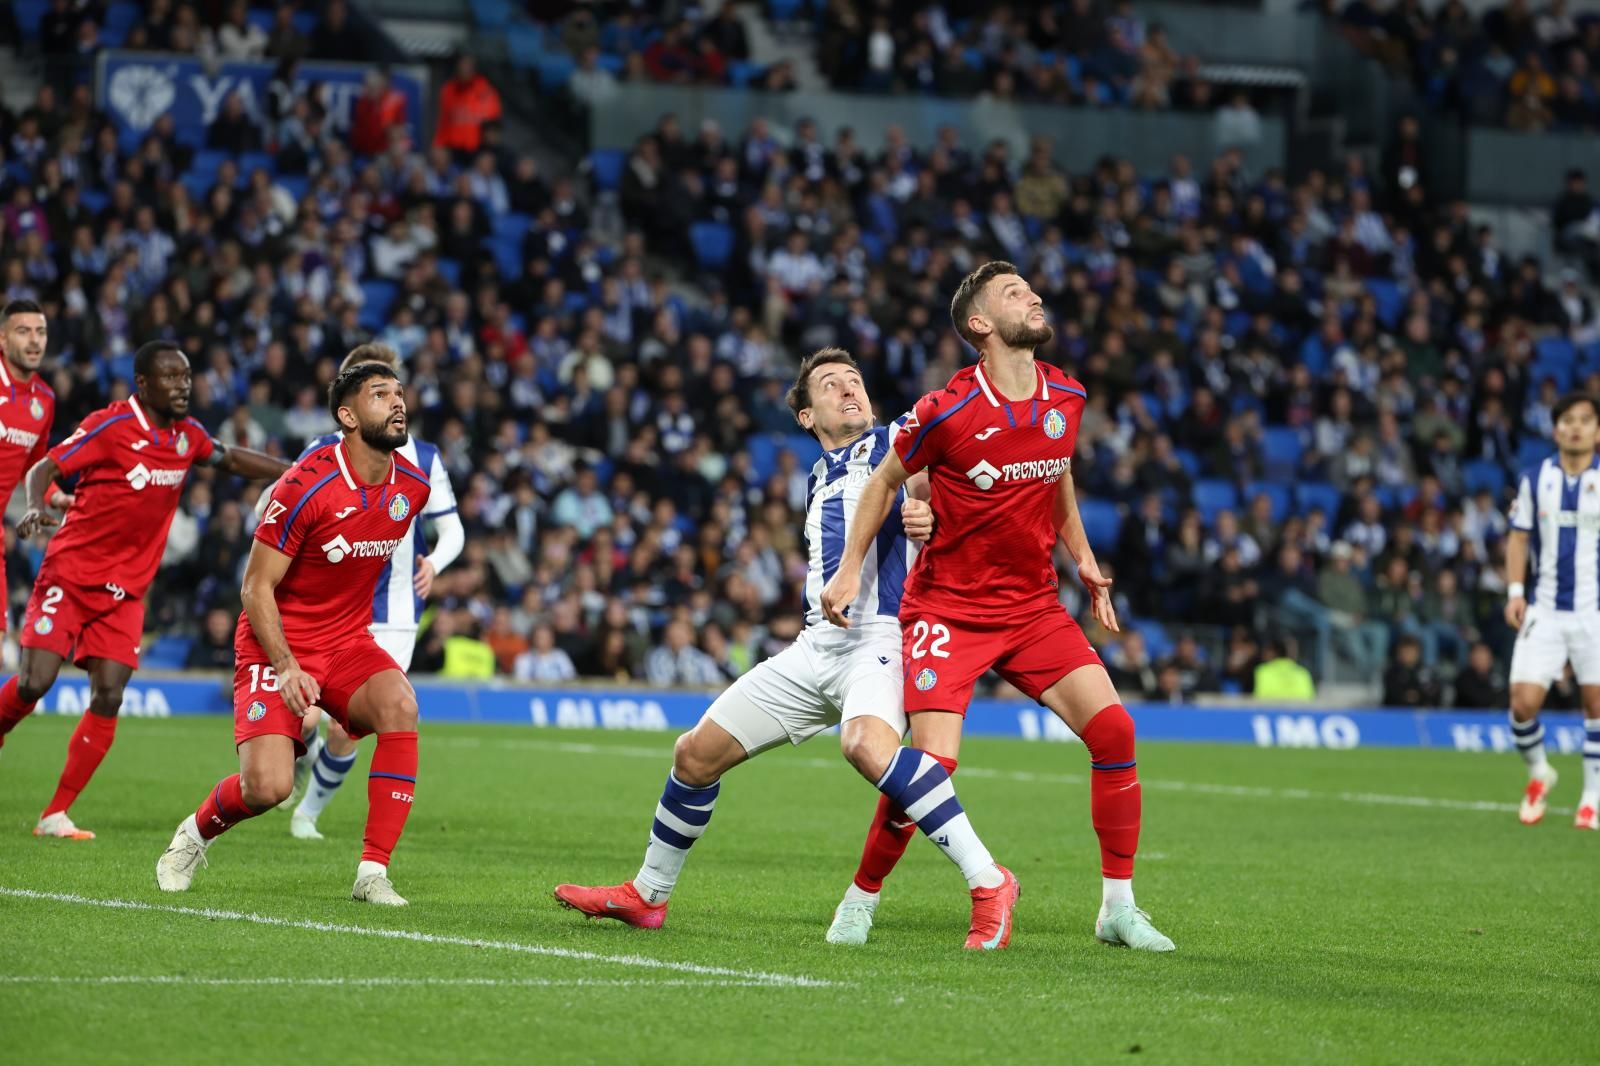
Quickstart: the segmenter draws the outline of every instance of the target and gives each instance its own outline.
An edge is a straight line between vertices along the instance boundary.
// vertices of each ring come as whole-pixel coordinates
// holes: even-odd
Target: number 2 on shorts
[[[913,641],[911,652],[911,659],[921,659],[926,654],[940,658],[949,658],[951,653],[946,648],[951,638],[950,630],[943,624],[935,623],[931,625],[926,621],[918,620],[912,628]],[[932,639],[925,650],[924,645],[931,635]]]

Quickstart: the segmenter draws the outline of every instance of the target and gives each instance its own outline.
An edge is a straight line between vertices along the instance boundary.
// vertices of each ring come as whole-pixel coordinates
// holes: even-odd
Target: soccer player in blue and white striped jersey
[[[409,671],[423,606],[435,577],[460,555],[465,538],[452,487],[438,447],[412,436],[396,451],[429,475],[430,494],[424,512],[413,519],[409,530],[384,569],[374,590],[371,631],[376,641],[403,670]],[[293,807],[289,831],[298,839],[323,839],[315,823],[354,766],[357,744],[330,716],[326,739],[317,734],[318,717],[307,715],[307,754],[296,762],[295,789],[282,806]],[[355,347],[340,364],[340,372],[365,361],[382,363],[399,372],[399,355],[387,345],[372,343]],[[330,433],[309,443],[301,457],[342,437]],[[425,552],[424,519],[433,524],[436,540],[432,553]]]
[[[554,894],[560,903],[595,918],[613,918],[641,928],[659,928],[689,850],[709,825],[723,772],[781,743],[798,744],[830,726],[840,725],[843,756],[885,794],[893,790],[902,809],[962,871],[970,886],[1001,883],[1001,874],[962,809],[943,763],[924,752],[897,761],[907,724],[903,706],[902,642],[898,615],[901,587],[914,559],[915,541],[927,539],[933,529],[925,482],[912,478],[863,562],[859,593],[848,608],[849,629],[831,624],[821,611],[820,592],[841,565],[848,521],[863,486],[890,449],[899,424],[874,428],[870,402],[856,362],[841,349],[823,349],[804,359],[788,401],[801,426],[814,434],[825,449],[809,480],[807,520],[810,566],[806,590],[807,625],[794,644],[741,677],[715,700],[696,727],[677,740],[672,768],[657,806],[643,865],[633,880],[610,886],[558,885]],[[865,943],[867,922],[861,923],[855,943]]]
[[[1506,554],[1508,593],[1505,618],[1518,632],[1510,670],[1510,726],[1516,746],[1529,767],[1529,778],[1519,812],[1521,822],[1531,825],[1541,820],[1558,775],[1546,758],[1543,726],[1537,718],[1549,688],[1570,661],[1580,686],[1586,729],[1583,788],[1575,819],[1577,829],[1600,829],[1600,455],[1600,401],[1586,394],[1569,394],[1556,404],[1552,411],[1558,453],[1522,474],[1512,508]],[[1534,580],[1531,590],[1525,583],[1530,555],[1534,562]]]

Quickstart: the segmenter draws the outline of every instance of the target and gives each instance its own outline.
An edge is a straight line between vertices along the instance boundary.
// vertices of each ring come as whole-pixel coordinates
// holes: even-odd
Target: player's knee
[[[673,773],[682,784],[692,787],[706,787],[718,780],[722,771],[721,761],[712,750],[699,730],[692,730],[679,737],[674,746]]]
[[[857,719],[847,724],[841,732],[840,744],[843,757],[868,780],[875,782],[883,776],[898,747],[898,739],[891,736],[888,728],[877,730],[864,726],[866,719]]]
[[[123,701],[124,691],[121,686],[115,687],[92,687],[88,712],[103,717],[115,717],[119,714]]]
[[[25,703],[34,703],[43,698],[55,680],[55,672],[43,670],[25,661],[22,665],[17,676],[17,685],[18,697]]]
[[[378,732],[416,732],[418,717],[418,705],[413,694],[408,691],[403,694],[395,697],[388,702],[378,715]]]
[[[290,795],[293,785],[293,766],[292,761],[286,769],[277,767],[260,767],[241,772],[240,783],[242,799],[252,810],[260,811],[275,807]]]
[[[1104,708],[1093,717],[1084,730],[1083,737],[1087,746],[1091,748],[1091,756],[1098,758],[1103,753],[1108,757],[1116,760],[1131,759],[1135,744],[1135,723],[1123,705],[1119,703]]]

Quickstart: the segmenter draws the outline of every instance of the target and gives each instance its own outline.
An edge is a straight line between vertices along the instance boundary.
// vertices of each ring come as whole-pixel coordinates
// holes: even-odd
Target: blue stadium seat
[[[313,34],[320,22],[320,15],[313,11],[299,11],[293,16],[292,24],[297,33],[304,37],[309,37]]]
[[[100,43],[108,47],[121,47],[132,28],[142,20],[142,12],[140,4],[125,1],[114,3],[106,7],[104,21],[100,28]]]
[[[1486,490],[1498,497],[1504,491],[1507,481],[1506,472],[1500,464],[1491,460],[1479,460],[1468,462],[1463,469],[1463,481],[1468,492],[1473,493]]]
[[[165,670],[177,670],[185,667],[193,644],[193,637],[169,635],[159,637],[146,649],[140,654],[141,666],[146,669]]]
[[[1153,659],[1160,659],[1171,653],[1174,642],[1160,621],[1146,620],[1134,620],[1131,627],[1143,637],[1148,655]]]
[[[1191,450],[1176,447],[1172,450],[1174,456],[1184,468],[1187,474],[1192,478],[1197,477],[1200,471],[1200,461],[1197,455]]]
[[[1265,472],[1268,476],[1278,480],[1292,480],[1298,469],[1304,446],[1298,429],[1287,426],[1266,426],[1263,432],[1263,452]]]
[[[510,25],[513,15],[511,6],[508,0],[471,0],[470,6],[475,24],[480,28],[493,32],[498,32],[505,29]]]
[[[392,281],[382,280],[369,280],[361,283],[361,288],[365,299],[360,312],[359,321],[364,328],[375,331],[386,325],[388,314],[398,295],[398,285]]]
[[[89,188],[83,188],[80,194],[80,200],[83,206],[91,213],[97,215],[109,205],[109,195],[101,190]]]
[[[1555,447],[1551,441],[1530,434],[1522,439],[1519,443],[1517,459],[1517,470],[1525,470],[1539,464],[1544,459],[1555,454]]]
[[[620,78],[626,69],[626,58],[618,54],[607,52],[600,52],[597,57],[597,66]]]
[[[524,23],[511,24],[505,31],[509,58],[516,68],[530,70],[535,69],[545,54],[544,41],[544,32],[542,28]]]
[[[738,88],[744,88],[760,80],[766,71],[766,67],[762,64],[745,61],[736,60],[729,63],[728,68],[728,77],[730,86]]]
[[[1322,510],[1331,526],[1338,517],[1342,498],[1342,492],[1334,485],[1328,482],[1304,481],[1296,484],[1294,489],[1298,513],[1304,515],[1313,510]]]
[[[1537,363],[1563,363],[1572,364],[1576,363],[1578,354],[1574,344],[1566,337],[1558,334],[1539,338],[1535,345]]]
[[[602,191],[610,191],[620,189],[627,158],[627,152],[616,149],[595,149],[589,156],[596,189]]]
[[[787,435],[784,439],[783,448],[795,454],[801,470],[808,470],[823,455],[823,450],[819,442],[808,433],[798,432]]]
[[[305,198],[310,188],[310,177],[301,175],[288,175],[275,178],[275,182],[284,189],[297,204]]]
[[[538,62],[537,67],[541,89],[551,92],[564,88],[571,79],[576,70],[576,62],[572,57],[564,53],[547,53]]]
[[[268,8],[250,8],[247,12],[247,23],[270,35],[275,21],[275,10]]]
[[[460,288],[461,264],[454,259],[442,258],[437,261],[438,272],[448,283],[453,288]]]
[[[224,151],[208,149],[204,149],[195,153],[190,166],[190,173],[202,175],[213,181],[223,162],[231,158],[230,153]]]
[[[1405,297],[1398,283],[1387,279],[1369,279],[1366,283],[1367,290],[1374,298],[1378,317],[1385,326],[1394,327],[1403,308]]]
[[[709,270],[719,270],[725,267],[732,254],[735,237],[733,229],[728,224],[713,222],[700,222],[692,225],[690,232],[691,241],[697,261],[702,268]]]
[[[1207,526],[1213,525],[1217,512],[1226,509],[1237,510],[1238,504],[1237,492],[1232,482],[1220,479],[1201,479],[1195,482],[1193,494],[1194,503]]]
[[[492,254],[498,270],[503,280],[516,280],[521,278],[525,265],[522,253],[520,240],[509,240],[490,238],[484,242],[485,246]]]
[[[1390,486],[1379,486],[1375,489],[1375,493],[1386,512],[1406,507],[1416,498],[1419,489],[1413,484]]]
[[[520,243],[527,234],[530,222],[529,215],[514,212],[507,213],[494,216],[491,223],[492,235],[496,240],[514,240]]]
[[[31,44],[39,39],[42,20],[49,11],[50,5],[49,0],[14,0],[13,11],[23,41]]]
[[[257,169],[264,169],[270,174],[275,174],[275,157],[270,153],[262,151],[242,153],[238,158],[238,168],[241,185],[247,184],[252,173]]]
[[[759,484],[764,484],[776,470],[778,443],[777,438],[764,434],[754,434],[746,441],[746,449],[751,456],[752,470]]]
[[[869,259],[875,263],[883,262],[886,251],[885,240],[879,235],[875,233],[863,231],[860,237],[861,244]]]
[[[766,5],[769,18],[774,22],[785,23],[793,21],[801,15],[803,5],[802,0],[767,0]]]
[[[1538,358],[1528,369],[1528,379],[1536,389],[1547,379],[1554,382],[1558,392],[1567,392],[1572,386],[1577,369],[1575,362],[1553,362]]]
[[[1104,554],[1116,545],[1120,530],[1121,516],[1116,505],[1108,500],[1082,499],[1079,503],[1079,510],[1090,545],[1098,552]]]
[[[1272,519],[1274,523],[1282,523],[1291,513],[1291,490],[1289,484],[1273,481],[1257,481],[1248,486],[1246,506],[1252,505],[1257,496],[1264,495],[1272,502]]]

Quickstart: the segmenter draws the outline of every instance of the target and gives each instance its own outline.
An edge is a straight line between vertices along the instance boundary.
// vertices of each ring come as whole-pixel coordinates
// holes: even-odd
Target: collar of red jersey
[[[1002,407],[1002,402],[987,380],[980,361],[974,368],[976,380],[985,397],[993,407]],[[1036,363],[1035,368],[1040,382],[1040,392],[1037,399],[1044,400],[1049,400],[1049,385],[1048,380],[1042,368]]]
[[[14,388],[15,384],[11,375],[5,358],[0,356],[0,387],[9,388]],[[35,388],[41,379],[39,373],[35,371],[24,385],[30,390]]]
[[[347,442],[342,440],[336,445],[335,454],[340,470],[347,487],[352,491],[359,491],[360,485],[353,476],[347,456]],[[394,484],[396,480],[396,463],[391,452],[389,476],[387,480],[390,485]]]
[[[136,395],[130,395],[128,402],[133,413],[141,427],[147,432],[151,430],[150,424]]]

